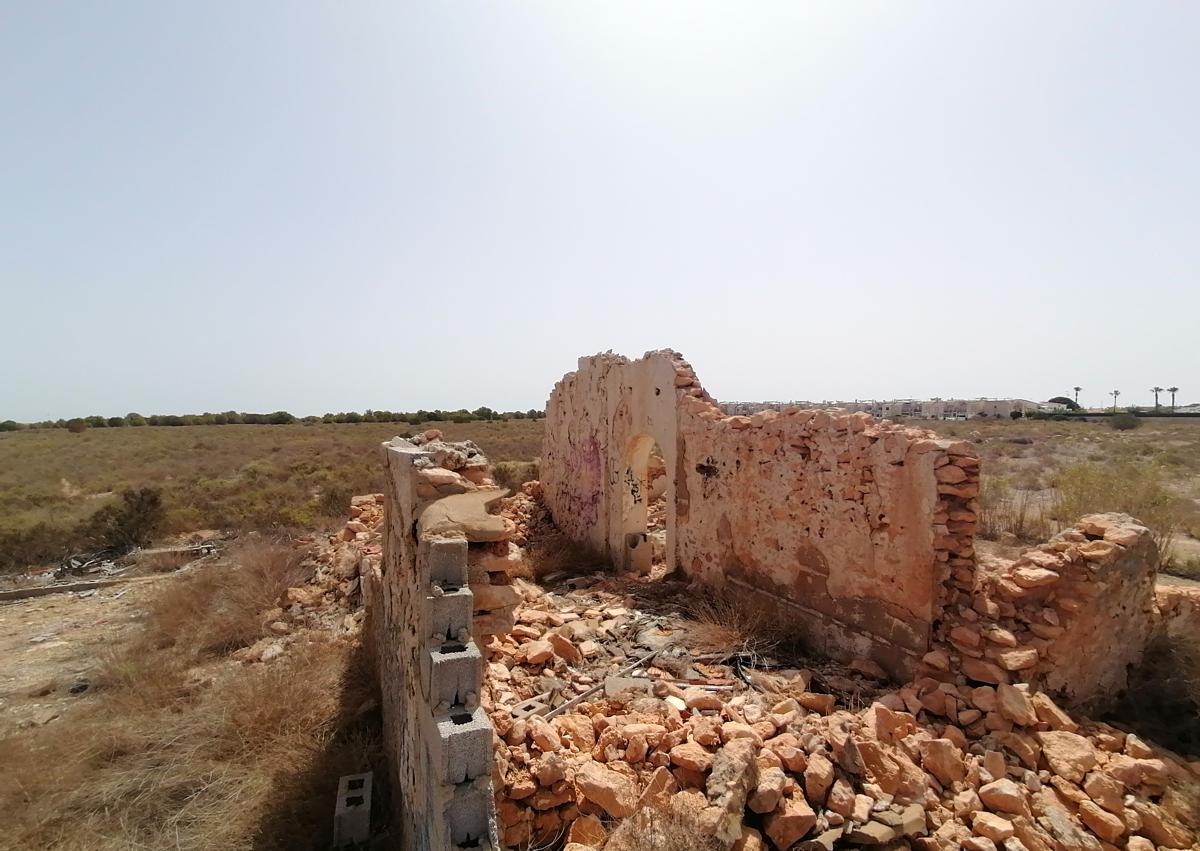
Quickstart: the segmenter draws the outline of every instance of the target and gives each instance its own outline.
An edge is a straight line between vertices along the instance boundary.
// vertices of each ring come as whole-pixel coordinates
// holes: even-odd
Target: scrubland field
[[[309,528],[345,514],[351,495],[379,491],[377,444],[412,429],[439,428],[452,440],[474,440],[493,461],[530,461],[539,455],[542,430],[540,419],[461,423],[438,422],[416,427],[395,423],[195,426],[95,429],[76,434],[60,428],[0,434],[0,570],[20,568],[88,547],[82,527],[89,516],[126,489],[150,487],[161,491],[166,510],[163,534],[187,533],[203,529]]]
[[[88,546],[81,529],[88,517],[126,488],[152,487],[161,490],[166,511],[162,534],[184,534],[199,530],[308,529],[345,514],[351,494],[379,491],[376,446],[385,439],[412,428],[440,428],[450,440],[474,440],[493,462],[529,462],[539,455],[543,423],[538,419],[457,424],[441,422],[414,427],[391,423],[199,426],[98,429],[75,434],[59,429],[0,434],[0,569],[19,569]],[[911,423],[977,442],[983,459],[983,536],[1007,546],[1043,539],[1084,512],[1126,510],[1159,531],[1164,541],[1164,569],[1183,575],[1200,575],[1200,420],[1145,418],[1137,429],[1116,432],[1107,422],[987,421]],[[502,463],[499,472],[506,476],[518,465]]]
[[[1117,432],[1107,422],[1010,421],[920,422],[946,435],[975,441],[982,459],[981,537],[1012,546],[1042,540],[1083,514],[1102,511],[1121,511],[1131,514],[1155,530],[1162,548],[1162,571],[1200,578],[1200,453],[1200,419],[1143,418],[1138,428]]]

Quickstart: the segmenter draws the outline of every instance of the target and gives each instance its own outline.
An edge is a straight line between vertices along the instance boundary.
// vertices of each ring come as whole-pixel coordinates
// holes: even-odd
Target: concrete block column
[[[391,774],[400,796],[402,847],[423,851],[469,848],[484,851],[498,847],[491,779],[493,729],[479,702],[483,681],[483,656],[471,635],[474,599],[468,585],[467,537],[452,530],[421,533],[420,517],[441,500],[423,501],[417,497],[418,470],[429,466],[430,453],[399,438],[383,446],[389,476],[387,523],[382,573],[383,599],[372,616],[382,621],[374,632],[384,698],[385,731]]]

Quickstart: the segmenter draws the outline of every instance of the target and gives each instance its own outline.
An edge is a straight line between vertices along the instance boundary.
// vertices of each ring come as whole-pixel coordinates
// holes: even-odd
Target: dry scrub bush
[[[1065,527],[1086,514],[1106,512],[1123,512],[1150,527],[1160,564],[1165,558],[1174,538],[1184,521],[1186,508],[1182,501],[1167,488],[1162,470],[1158,466],[1123,462],[1103,465],[1090,463],[1081,463],[1064,468],[1057,477],[1054,496],[1053,515]]]
[[[788,635],[780,623],[778,616],[752,600],[742,599],[733,600],[717,598],[707,598],[694,603],[688,607],[685,618],[681,624],[684,644],[692,653],[746,653],[754,655],[770,654],[777,649]]]
[[[1169,489],[1162,467],[1144,462],[1110,461],[1105,463],[1085,462],[1066,466],[1054,476],[1054,484],[1047,494],[1015,487],[1008,476],[983,474],[980,491],[979,534],[984,539],[996,539],[1007,532],[1022,541],[1042,541],[1088,514],[1111,512],[1127,513],[1151,529],[1160,565],[1167,568],[1166,558],[1175,537],[1186,525],[1194,509]]]
[[[1053,532],[1044,505],[1037,494],[1027,490],[1013,488],[1006,476],[984,475],[981,481],[979,523],[979,535],[985,539],[994,540],[1007,533],[1022,541],[1043,540]]]
[[[539,471],[537,461],[501,461],[491,465],[491,477],[497,485],[507,488],[514,493],[518,492],[524,483],[538,479]]]
[[[620,851],[717,851],[723,846],[703,829],[694,815],[673,811],[665,813],[646,806],[622,822],[613,833],[605,847]]]
[[[303,583],[311,573],[303,564],[303,553],[281,541],[259,539],[240,544],[230,554],[230,564],[205,567],[170,584],[153,600],[144,638],[156,647],[179,645],[188,647],[193,654],[225,653],[253,643],[264,635],[263,612],[274,607],[287,588]]]
[[[565,573],[569,575],[581,575],[598,572],[610,572],[613,566],[602,553],[583,543],[575,541],[560,532],[555,532],[531,542],[526,548],[523,569],[516,574],[539,581],[556,573]]]

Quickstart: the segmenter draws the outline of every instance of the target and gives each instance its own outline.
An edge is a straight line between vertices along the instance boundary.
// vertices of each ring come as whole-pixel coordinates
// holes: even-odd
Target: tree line
[[[504,421],[512,419],[538,419],[544,416],[543,411],[537,410],[499,412],[485,406],[470,411],[463,409],[452,411],[422,409],[412,412],[374,411],[329,413],[319,416],[298,417],[286,411],[267,413],[256,413],[232,411],[183,415],[154,415],[146,416],[133,412],[121,417],[92,416],[30,423],[20,423],[13,420],[0,421],[0,431],[64,428],[73,432],[80,432],[90,428],[110,428],[156,426],[231,425],[247,424],[272,425],[331,423],[404,423],[415,425],[431,421],[462,423],[481,421]]]

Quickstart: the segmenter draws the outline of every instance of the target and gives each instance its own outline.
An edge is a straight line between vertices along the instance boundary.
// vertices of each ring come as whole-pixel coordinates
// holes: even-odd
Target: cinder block
[[[482,655],[473,641],[462,643],[455,641],[432,647],[422,655],[422,683],[423,695],[434,712],[440,703],[448,707],[468,703],[468,695],[473,693],[477,699],[481,689],[483,668]]]
[[[425,735],[438,781],[448,784],[457,784],[489,775],[491,770],[492,742],[492,727],[489,718],[481,707],[476,707],[473,711],[462,706],[454,706],[448,714],[427,718]]]
[[[458,588],[468,585],[468,573],[467,562],[468,546],[465,538],[430,538],[419,541],[417,554],[418,564],[418,576],[444,587]]]
[[[447,591],[439,596],[429,596],[425,598],[425,637],[439,636],[438,643],[459,640],[460,631],[465,630],[469,633],[472,627],[473,593],[465,586],[453,591]]]
[[[338,849],[369,843],[370,838],[370,810],[373,780],[373,774],[369,772],[363,774],[349,775],[340,778],[335,809],[333,837],[333,848]]]
[[[449,794],[443,811],[447,830],[452,846],[473,849],[490,847],[489,840],[490,835],[489,824],[493,802],[490,780],[483,779],[476,781],[462,783],[449,788]]]

